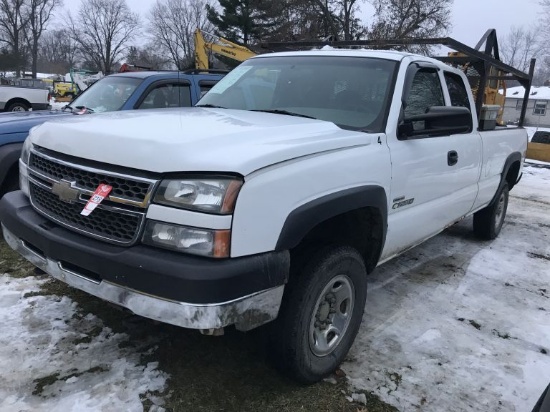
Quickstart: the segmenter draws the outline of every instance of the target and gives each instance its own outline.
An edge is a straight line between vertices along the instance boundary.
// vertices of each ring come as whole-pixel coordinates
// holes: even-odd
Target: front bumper
[[[100,298],[126,308],[139,315],[159,321],[193,329],[216,329],[234,324],[240,330],[249,330],[276,318],[281,301],[289,267],[289,252],[273,253],[245,258],[220,260],[201,258],[139,245],[127,248],[108,244],[74,233],[55,224],[35,212],[21,191],[6,194],[0,202],[0,218],[5,239],[10,246],[32,263],[57,279]]]

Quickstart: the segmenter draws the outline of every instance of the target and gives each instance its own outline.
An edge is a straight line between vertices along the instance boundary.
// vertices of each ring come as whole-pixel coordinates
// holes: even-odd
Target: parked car
[[[32,130],[24,146],[20,162],[21,190],[5,195],[0,202],[0,217],[6,242],[28,260],[61,281],[149,318],[218,336],[227,325],[246,331],[270,322],[272,352],[277,364],[301,382],[316,382],[334,371],[345,357],[361,325],[367,293],[367,276],[375,267],[435,235],[456,222],[472,214],[475,234],[484,239],[495,239],[504,224],[509,195],[521,176],[528,135],[524,128],[500,128],[485,121],[486,131],[480,131],[476,106],[465,73],[432,58],[405,53],[358,50],[317,50],[305,52],[263,54],[245,61],[217,84],[195,108],[118,113],[75,118],[62,123],[48,122]]]
[[[24,141],[28,134],[30,129],[49,120],[65,120],[71,118],[71,114],[85,114],[124,110],[193,106],[200,98],[202,93],[206,92],[225,75],[221,71],[212,73],[200,71],[178,72],[170,71],[160,72],[148,71],[117,74],[106,77],[97,82],[61,110],[51,111],[37,111],[5,114],[0,114],[0,197],[5,193],[18,189],[18,161]]]
[[[49,99],[49,92],[47,88],[43,88],[21,87],[9,85],[0,85],[0,112],[10,112],[27,111],[31,109],[36,110],[45,110],[50,108]]]
[[[550,144],[550,131],[536,131],[533,136],[531,140],[531,143],[537,143]]]

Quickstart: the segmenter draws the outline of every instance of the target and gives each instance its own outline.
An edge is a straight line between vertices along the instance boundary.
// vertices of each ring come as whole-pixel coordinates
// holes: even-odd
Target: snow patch
[[[163,392],[168,375],[158,370],[158,363],[152,362],[145,365],[140,363],[141,354],[134,349],[119,347],[128,340],[127,334],[115,333],[104,325],[100,319],[90,314],[83,317],[77,312],[77,304],[67,297],[47,296],[24,297],[28,292],[37,292],[45,281],[35,277],[16,279],[0,275],[0,318],[2,322],[2,332],[0,336],[0,410],[4,412],[28,410],[89,411],[143,411],[140,397],[155,391]],[[154,341],[144,341],[139,343],[148,346]]]
[[[372,392],[401,410],[444,411],[530,411],[550,379],[550,287],[550,168],[525,167],[521,183],[512,190],[506,221],[499,238],[490,242],[480,242],[473,237],[469,218],[393,261],[379,267],[369,278],[369,294],[363,324],[346,362],[342,366],[354,390]]]

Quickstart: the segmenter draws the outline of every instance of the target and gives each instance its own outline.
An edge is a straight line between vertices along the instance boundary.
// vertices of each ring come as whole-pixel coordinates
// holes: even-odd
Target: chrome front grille
[[[30,191],[34,206],[40,211],[53,218],[59,223],[81,231],[121,243],[132,243],[140,229],[142,218],[139,214],[123,214],[118,211],[114,211],[97,208],[87,217],[80,215],[84,205],[80,203],[69,203],[61,201],[55,194],[34,184],[31,184]]]
[[[157,181],[152,179],[112,172],[106,170],[80,165],[57,158],[49,152],[47,154],[35,149],[31,153],[29,164],[29,180],[31,205],[40,213],[61,225],[86,235],[112,243],[129,246],[137,242],[141,235],[148,204]],[[88,217],[80,214],[92,194],[101,183],[113,186],[111,193]],[[61,193],[58,189],[60,185],[72,196],[66,196],[66,192]]]
[[[65,164],[46,158],[35,153],[31,153],[29,162],[31,169],[35,170],[54,179],[75,182],[75,186],[94,192],[100,183],[104,183],[113,187],[110,195],[138,202],[144,202],[151,187],[151,183],[146,181],[136,181],[128,178],[111,176],[107,174],[94,172]]]

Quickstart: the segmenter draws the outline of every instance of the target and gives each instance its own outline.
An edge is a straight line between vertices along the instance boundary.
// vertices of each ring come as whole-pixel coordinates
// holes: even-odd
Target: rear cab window
[[[467,107],[471,112],[471,109],[468,92],[461,76],[458,75],[458,74],[445,71],[444,76],[446,84],[449,94],[451,105],[457,107]]]

